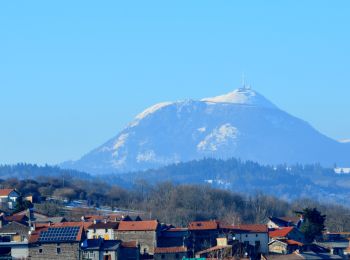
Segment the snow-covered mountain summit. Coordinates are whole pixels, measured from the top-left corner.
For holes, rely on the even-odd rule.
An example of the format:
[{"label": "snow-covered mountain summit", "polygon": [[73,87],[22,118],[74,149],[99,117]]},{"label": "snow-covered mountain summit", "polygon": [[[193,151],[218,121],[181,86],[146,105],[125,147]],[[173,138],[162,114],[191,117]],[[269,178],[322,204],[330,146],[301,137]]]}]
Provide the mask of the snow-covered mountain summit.
[{"label": "snow-covered mountain summit", "polygon": [[208,157],[225,159],[233,157],[252,160],[266,164],[291,163],[310,163],[319,162],[325,165],[332,165],[336,163],[344,165],[350,165],[350,149],[349,144],[340,143],[319,133],[307,123],[282,111],[264,97],[250,88],[243,87],[221,96],[199,100],[191,100],[159,103],[146,109],[141,113],[118,134],[104,144],[84,156],[79,161],[62,163],[63,167],[78,169],[93,173],[105,173],[122,172],[159,167],[164,165]]},{"label": "snow-covered mountain summit", "polygon": [[229,93],[222,95],[214,97],[201,99],[201,101],[216,103],[224,103],[241,104],[250,105],[269,108],[275,108],[277,107],[260,94],[253,90],[252,88],[244,86],[245,87],[239,88]]}]

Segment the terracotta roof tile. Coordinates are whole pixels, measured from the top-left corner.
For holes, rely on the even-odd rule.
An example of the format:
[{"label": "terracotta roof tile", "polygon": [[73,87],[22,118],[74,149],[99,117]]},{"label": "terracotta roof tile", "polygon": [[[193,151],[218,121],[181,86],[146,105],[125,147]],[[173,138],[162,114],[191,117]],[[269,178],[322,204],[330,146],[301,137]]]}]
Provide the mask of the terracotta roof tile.
[{"label": "terracotta roof tile", "polygon": [[273,238],[276,237],[285,237],[295,228],[293,227],[285,227],[283,228],[277,229],[269,232],[269,237]]},{"label": "terracotta roof tile", "polygon": [[219,222],[217,221],[197,221],[193,222],[190,222],[188,228],[190,230],[215,230],[219,228]]},{"label": "terracotta roof tile", "polygon": [[15,190],[13,189],[0,189],[0,196],[7,196],[13,191]]},{"label": "terracotta roof tile", "polygon": [[169,253],[177,253],[186,252],[188,251],[187,247],[186,247],[180,246],[182,247],[158,247],[154,249],[154,253],[160,253],[158,254]]},{"label": "terracotta roof tile", "polygon": [[243,224],[241,225],[233,226],[233,229],[236,229],[244,232],[257,233],[267,233],[268,231],[267,225],[263,224]]},{"label": "terracotta roof tile", "polygon": [[150,220],[146,221],[121,221],[119,224],[118,231],[153,231],[157,230],[159,224],[157,220]]}]

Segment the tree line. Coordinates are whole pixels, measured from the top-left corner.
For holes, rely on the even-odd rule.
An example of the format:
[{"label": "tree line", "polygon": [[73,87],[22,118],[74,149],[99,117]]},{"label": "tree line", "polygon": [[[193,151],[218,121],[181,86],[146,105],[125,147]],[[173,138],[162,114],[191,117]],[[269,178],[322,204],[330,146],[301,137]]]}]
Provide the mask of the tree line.
[{"label": "tree line", "polygon": [[[15,188],[24,195],[33,195],[37,197],[54,197],[69,200],[86,200],[90,205],[99,206],[104,205],[116,208],[122,208],[143,211],[147,217],[156,218],[162,222],[184,227],[191,221],[217,219],[231,224],[252,223],[266,223],[269,216],[293,216],[296,212],[306,208],[316,208],[326,216],[326,227],[330,232],[350,231],[350,209],[340,205],[319,202],[309,199],[300,199],[288,201],[269,195],[260,192],[248,195],[237,192],[215,188],[208,185],[190,184],[175,184],[171,182],[151,183],[141,179],[136,180],[131,188],[127,189],[120,186],[102,181],[76,178],[69,175],[63,175],[58,177],[44,176],[33,179],[25,179],[9,178],[0,180],[0,187],[5,188]],[[42,209],[43,213],[55,215],[64,213],[59,210],[59,206],[48,200],[36,205],[37,209]]]}]

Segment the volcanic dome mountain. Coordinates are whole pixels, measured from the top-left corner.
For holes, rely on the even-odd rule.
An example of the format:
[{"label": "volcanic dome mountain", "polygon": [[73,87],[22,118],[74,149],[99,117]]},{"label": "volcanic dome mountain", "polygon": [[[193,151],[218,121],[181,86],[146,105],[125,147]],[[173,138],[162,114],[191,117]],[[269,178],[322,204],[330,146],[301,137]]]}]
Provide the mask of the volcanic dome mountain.
[{"label": "volcanic dome mountain", "polygon": [[266,164],[319,163],[326,166],[341,165],[350,165],[350,144],[338,142],[327,137],[317,131],[306,122],[292,116],[281,110],[260,94],[248,87],[244,87],[235,90],[225,95],[199,100],[191,100],[159,103],[147,109],[141,113],[123,130],[118,135],[76,161],[63,163],[61,167],[77,169],[96,174],[109,173],[117,173],[161,167],[168,164],[212,157],[223,159],[234,157]]}]

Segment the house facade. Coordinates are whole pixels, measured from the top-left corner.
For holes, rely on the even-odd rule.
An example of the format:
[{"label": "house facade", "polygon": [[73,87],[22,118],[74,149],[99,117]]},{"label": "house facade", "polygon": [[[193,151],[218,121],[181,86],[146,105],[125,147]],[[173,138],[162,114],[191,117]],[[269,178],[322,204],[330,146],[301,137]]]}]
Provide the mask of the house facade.
[{"label": "house facade", "polygon": [[0,189],[0,206],[6,208],[13,210],[16,206],[17,200],[20,196],[19,192],[13,189]]},{"label": "house facade", "polygon": [[81,259],[80,243],[86,238],[85,233],[84,226],[79,222],[68,222],[64,223],[59,223],[50,225],[46,225],[37,230],[32,232],[29,241],[29,259],[45,260],[50,259],[66,260]]},{"label": "house facade", "polygon": [[95,239],[102,238],[105,240],[113,240],[115,237],[115,232],[118,228],[119,224],[119,222],[109,222],[103,221],[105,222],[101,222],[95,223],[93,224],[88,227],[88,231],[87,235],[88,239]]},{"label": "house facade", "polygon": [[155,248],[154,255],[154,259],[157,260],[180,260],[189,256],[189,252],[187,248],[188,247],[181,246],[179,247],[163,247]]},{"label": "house facade", "polygon": [[268,229],[266,225],[262,224],[247,224],[249,225],[227,226],[222,227],[224,233],[228,234],[230,239],[238,241],[243,244],[246,248],[250,247],[250,251],[254,251],[254,253],[260,254],[266,254],[269,252],[268,245],[269,240]]},{"label": "house facade", "polygon": [[121,240],[125,242],[136,241],[138,242],[140,249],[140,254],[145,255],[154,255],[154,250],[157,246],[157,240],[160,233],[160,223],[156,220],[149,220],[147,221],[121,221],[115,234],[115,239]]},{"label": "house facade", "polygon": [[99,238],[101,239],[88,239],[81,243],[81,256],[83,260],[117,260],[121,259],[120,256],[120,243],[122,243],[118,240],[106,240]]},{"label": "house facade", "polygon": [[212,247],[216,245],[216,240],[219,235],[219,222],[217,221],[196,221],[194,222],[190,222],[188,228],[188,229],[190,233],[189,242],[190,248],[193,253],[202,250]]}]

